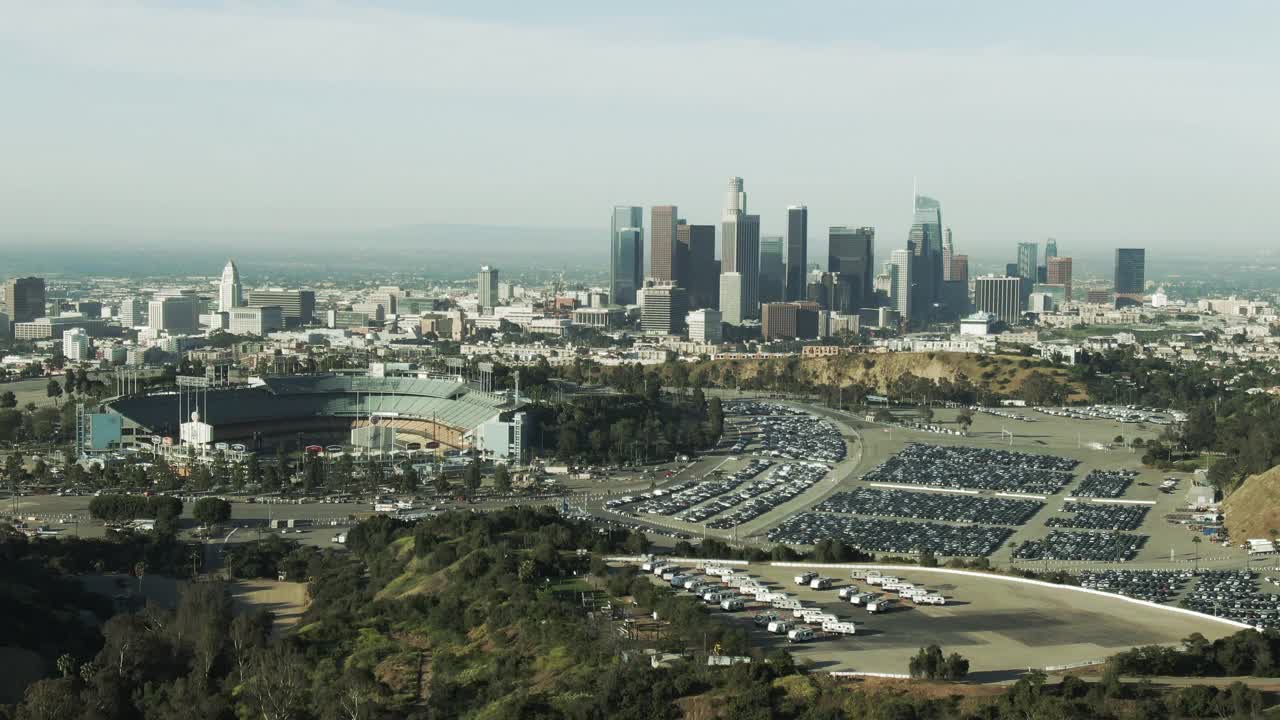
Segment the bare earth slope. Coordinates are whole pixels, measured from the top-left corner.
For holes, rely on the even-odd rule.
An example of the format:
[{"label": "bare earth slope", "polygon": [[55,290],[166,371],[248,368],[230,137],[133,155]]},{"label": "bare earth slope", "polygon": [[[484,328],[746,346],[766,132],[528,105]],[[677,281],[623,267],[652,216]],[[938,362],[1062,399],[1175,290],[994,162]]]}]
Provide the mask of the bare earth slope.
[{"label": "bare earth slope", "polygon": [[1226,525],[1233,544],[1253,538],[1270,539],[1272,529],[1280,530],[1280,465],[1246,479],[1223,503]]}]

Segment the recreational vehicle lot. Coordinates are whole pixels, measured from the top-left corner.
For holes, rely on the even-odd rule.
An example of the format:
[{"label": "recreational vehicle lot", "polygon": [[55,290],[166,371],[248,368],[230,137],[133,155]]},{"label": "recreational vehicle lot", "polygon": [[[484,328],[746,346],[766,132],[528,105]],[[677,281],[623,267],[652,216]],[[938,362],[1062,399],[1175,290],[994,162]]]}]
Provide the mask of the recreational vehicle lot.
[{"label": "recreational vehicle lot", "polygon": [[[961,575],[907,566],[883,570],[946,596],[947,605],[933,606],[899,602],[888,612],[873,614],[838,598],[839,589],[851,586],[882,593],[865,581],[851,581],[848,568],[780,566],[752,564],[733,568],[791,596],[806,606],[854,623],[857,629],[851,636],[819,634],[813,641],[794,643],[753,623],[752,616],[767,609],[762,603],[751,603],[739,612],[711,611],[747,629],[753,643],[762,647],[786,646],[797,658],[823,670],[905,673],[909,659],[920,648],[934,642],[971,660],[971,677],[991,680],[1030,667],[1060,666],[1098,660],[1138,644],[1175,644],[1195,631],[1214,639],[1234,632],[1237,627],[1217,621],[1131,602],[1122,598],[1018,582],[1004,577]],[[808,568],[836,580],[830,589],[818,590],[795,584],[794,577]]]}]

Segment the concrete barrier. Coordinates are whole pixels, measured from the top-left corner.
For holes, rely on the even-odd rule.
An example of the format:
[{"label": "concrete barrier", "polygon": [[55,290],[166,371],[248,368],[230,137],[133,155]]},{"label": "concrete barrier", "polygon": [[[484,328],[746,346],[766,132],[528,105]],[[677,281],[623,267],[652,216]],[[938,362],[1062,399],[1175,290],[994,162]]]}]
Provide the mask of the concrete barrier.
[{"label": "concrete barrier", "polygon": [[976,490],[963,489],[943,488],[919,485],[909,485],[869,482],[868,486],[913,491],[926,491],[957,494],[974,495],[978,495],[980,491]]},{"label": "concrete barrier", "polygon": [[907,674],[871,672],[867,671],[830,671],[829,675],[836,678],[843,677],[871,677],[897,679],[909,679],[912,677]]}]

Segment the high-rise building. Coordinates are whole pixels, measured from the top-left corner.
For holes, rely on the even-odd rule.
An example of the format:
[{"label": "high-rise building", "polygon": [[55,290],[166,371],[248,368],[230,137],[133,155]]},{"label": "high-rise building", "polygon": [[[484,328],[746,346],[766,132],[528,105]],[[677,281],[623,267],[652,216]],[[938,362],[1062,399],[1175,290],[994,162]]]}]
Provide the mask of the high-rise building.
[{"label": "high-rise building", "polygon": [[942,260],[943,280],[948,281],[952,280],[951,273],[951,265],[954,254],[954,248],[952,236],[952,229],[949,227],[945,229],[942,248]]},{"label": "high-rise building", "polygon": [[1119,248],[1115,250],[1114,289],[1117,296],[1124,295],[1128,296],[1139,297],[1145,292],[1145,249],[1139,248]]},{"label": "high-rise building", "polygon": [[760,275],[760,303],[783,301],[785,292],[785,283],[784,240],[782,236],[765,236],[760,239],[760,255],[759,259]]},{"label": "high-rise building", "polygon": [[148,327],[157,330],[176,334],[183,333],[196,333],[199,329],[200,301],[193,295],[179,294],[159,297],[150,302],[148,308]]},{"label": "high-rise building", "polygon": [[739,235],[738,246],[741,252],[739,265],[737,269],[743,276],[743,312],[745,318],[758,319],[760,310],[760,256],[759,215],[743,215],[738,229]]},{"label": "high-rise building", "polygon": [[678,335],[683,333],[685,320],[688,310],[687,291],[668,281],[654,281],[640,290],[643,296],[642,302],[641,325],[643,332],[664,335]]},{"label": "high-rise building", "polygon": [[67,360],[74,362],[86,362],[92,359],[90,338],[84,328],[77,327],[64,331],[62,335],[62,351]]},{"label": "high-rise building", "polygon": [[227,312],[234,308],[243,306],[242,284],[237,267],[232,259],[228,261],[222,272],[218,293],[218,312]]},{"label": "high-rise building", "polygon": [[898,312],[903,321],[908,321],[912,311],[912,272],[913,252],[900,249],[891,252],[889,261],[886,265],[892,276],[892,289],[890,297],[891,306]]},{"label": "high-rise building", "polygon": [[719,310],[721,314],[723,323],[734,325],[741,325],[746,316],[743,305],[744,281],[742,273],[736,272],[724,272],[719,275]]},{"label": "high-rise building", "polygon": [[9,317],[11,323],[28,322],[46,315],[46,296],[45,279],[36,277],[12,278],[7,281],[5,287],[5,299]]},{"label": "high-rise building", "polygon": [[1058,250],[1056,238],[1047,238],[1045,245],[1045,259],[1047,260],[1058,256]]},{"label": "high-rise building", "polygon": [[642,287],[644,264],[643,239],[643,209],[639,207],[618,205],[613,208],[611,223],[610,246],[610,297],[615,304],[621,305],[634,304],[637,299],[637,292]]},{"label": "high-rise building", "polygon": [[807,207],[803,205],[789,206],[787,212],[786,254],[786,276],[784,296],[787,301],[801,300],[805,297],[807,281],[807,222],[808,216]]},{"label": "high-rise building", "polygon": [[[494,308],[498,302],[498,294],[499,272],[498,268],[486,265],[481,267],[478,274],[478,295],[480,308]],[[396,311],[392,307],[391,312]]]},{"label": "high-rise building", "polygon": [[1010,325],[1016,324],[1020,317],[1023,305],[1023,278],[1004,276],[985,276],[976,278],[974,304],[976,311],[991,314]]},{"label": "high-rise building", "polygon": [[1018,270],[1017,275],[1024,279],[1024,284],[1027,288],[1036,281],[1038,262],[1037,258],[1038,246],[1036,242],[1020,242],[1017,246],[1017,264]]},{"label": "high-rise building", "polygon": [[660,205],[651,207],[650,249],[651,257],[650,277],[662,282],[679,282],[678,271],[676,232],[678,211],[675,205]]},{"label": "high-rise building", "polygon": [[691,311],[686,317],[689,340],[693,342],[712,344],[719,344],[722,340],[721,313],[717,310],[704,308]]},{"label": "high-rise building", "polygon": [[714,255],[715,251],[715,226],[679,224],[677,228],[677,238],[680,249],[679,256],[683,262],[682,275],[692,308],[714,308],[718,302],[718,272]]},{"label": "high-rise building", "polygon": [[315,321],[315,292],[308,290],[295,290],[272,289],[268,290],[249,290],[246,306],[255,307],[277,306],[281,308],[283,318],[286,326],[306,325]]},{"label": "high-rise building", "polygon": [[827,271],[839,273],[852,288],[853,300],[857,307],[871,305],[874,294],[874,244],[875,230],[871,227],[854,228],[843,226],[831,226],[829,231]]},{"label": "high-rise building", "polygon": [[967,254],[952,255],[951,262],[950,281],[969,283],[969,259]]},{"label": "high-rise building", "polygon": [[1072,300],[1072,258],[1052,256],[1047,258],[1046,277],[1047,284],[1062,285],[1065,289],[1065,299],[1068,301]]},{"label": "high-rise building", "polygon": [[911,267],[911,314],[902,316],[907,322],[919,325],[926,324],[934,319],[934,308],[939,302],[943,278],[942,257],[943,229],[941,218],[940,203],[934,198],[917,195],[915,199],[913,222],[909,236],[908,247],[912,254]]},{"label": "high-rise building", "polygon": [[146,324],[147,320],[147,304],[137,299],[130,298],[122,301],[119,307],[119,319],[122,326],[127,328],[138,327]]}]

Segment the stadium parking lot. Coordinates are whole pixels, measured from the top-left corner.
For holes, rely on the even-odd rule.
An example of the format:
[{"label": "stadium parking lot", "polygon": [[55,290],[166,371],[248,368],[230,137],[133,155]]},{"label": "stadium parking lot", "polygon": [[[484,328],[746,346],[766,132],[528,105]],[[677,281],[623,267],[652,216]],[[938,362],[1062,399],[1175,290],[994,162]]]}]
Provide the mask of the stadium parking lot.
[{"label": "stadium parking lot", "polygon": [[1046,522],[1047,527],[1103,530],[1136,530],[1141,527],[1149,508],[1144,505],[1121,505],[1080,502],[1066,502],[1061,510],[1067,515],[1050,517]]},{"label": "stadium parking lot", "polygon": [[1017,493],[1051,494],[1059,491],[1072,480],[1070,472],[1079,462],[1058,456],[1017,452],[992,448],[931,445],[923,443],[910,443],[899,453],[887,459],[863,478],[868,481],[946,488],[999,491]]},{"label": "stadium parking lot", "polygon": [[977,557],[988,556],[997,550],[1013,534],[1009,528],[985,525],[948,525],[932,522],[912,522],[806,512],[789,518],[768,533],[769,541],[800,546],[814,545],[824,539],[838,540],[848,545],[866,551],[901,555],[918,553],[927,550],[938,556],[949,557]]},{"label": "stadium parking lot", "polygon": [[1041,501],[1029,499],[1007,498],[935,492],[914,492],[902,490],[861,487],[854,490],[833,495],[813,509],[818,512],[892,517],[943,521],[961,523],[986,523],[1000,525],[1021,525],[1037,513],[1045,504]]},{"label": "stadium parking lot", "polygon": [[1146,541],[1148,536],[1123,533],[1086,532],[1053,530],[1043,537],[1025,541],[1018,546],[1013,555],[1017,560],[1059,560],[1074,561],[1117,562],[1132,560]]}]

